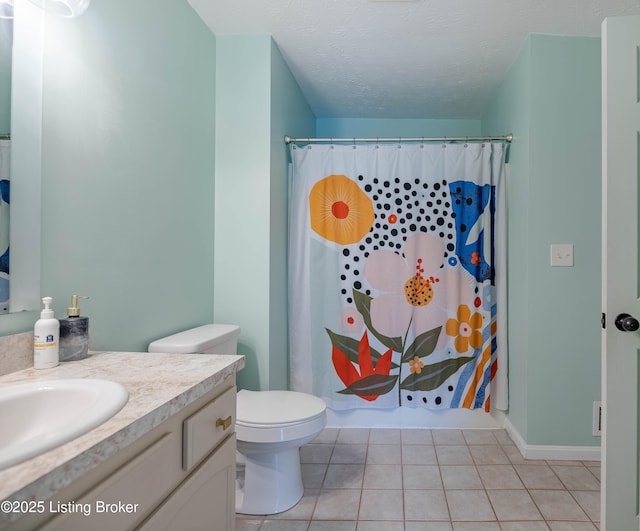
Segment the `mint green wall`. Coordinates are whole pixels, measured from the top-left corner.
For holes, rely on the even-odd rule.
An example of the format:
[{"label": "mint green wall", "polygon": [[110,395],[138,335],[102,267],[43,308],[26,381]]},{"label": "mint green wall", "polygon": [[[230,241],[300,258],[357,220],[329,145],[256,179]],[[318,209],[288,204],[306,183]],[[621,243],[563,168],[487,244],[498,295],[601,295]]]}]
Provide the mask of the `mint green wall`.
[{"label": "mint green wall", "polygon": [[167,0],[95,0],[83,15],[75,20],[47,16],[44,67],[42,185],[42,292],[53,297],[57,317],[63,317],[73,292],[92,297],[80,306],[90,318],[91,344],[93,349],[145,350],[150,340],[189,327],[212,321],[213,313],[213,245],[215,38],[186,2]]},{"label": "mint green wall", "polygon": [[286,286],[286,243],[287,187],[286,151],[283,140],[284,133],[311,135],[314,127],[314,118],[298,87],[269,35],[225,35],[217,37],[216,190],[214,317],[217,322],[229,322],[241,325],[239,352],[246,356],[246,367],[238,376],[239,386],[252,389],[274,389],[287,387]]},{"label": "mint green wall", "polygon": [[[544,205],[544,215],[532,216],[530,269],[531,303],[531,354],[535,354],[535,362],[530,365],[530,381],[548,388],[548,392],[532,394],[529,420],[531,444],[600,444],[600,439],[592,436],[592,402],[600,399],[601,231],[601,146],[600,39],[532,36],[532,53],[531,177],[532,183],[530,200],[533,214],[537,205]],[[554,243],[574,243],[575,268],[549,268],[549,244]]]},{"label": "mint green wall", "polygon": [[530,225],[530,208],[528,202],[530,179],[530,147],[529,142],[531,94],[530,82],[531,72],[531,43],[528,38],[525,45],[504,79],[482,121],[483,134],[493,131],[513,132],[514,138],[509,150],[509,167],[507,185],[508,223],[508,290],[509,394],[509,419],[526,441],[528,436],[527,411],[528,384],[527,365],[529,358],[529,309],[528,268],[529,252],[528,233]]},{"label": "mint green wall", "polygon": [[[511,128],[516,136],[511,153],[512,168],[509,181],[510,279],[509,307],[510,375],[511,405],[509,417],[529,445],[599,445],[600,439],[592,436],[592,402],[600,399],[600,202],[601,198],[600,39],[592,38],[532,35],[483,119],[483,129]],[[551,269],[549,245],[553,243],[573,243],[575,267]]]},{"label": "mint green wall", "polygon": [[214,322],[238,324],[241,328],[238,352],[246,356],[246,367],[238,376],[238,385],[254,389],[268,388],[269,376],[269,213],[270,209],[269,162],[270,147],[269,134],[270,37],[266,35],[242,36],[224,36],[216,38],[216,102],[215,221]]},{"label": "mint green wall", "polygon": [[270,227],[271,240],[270,271],[270,304],[269,313],[271,321],[269,341],[270,363],[270,388],[287,389],[288,385],[288,239],[288,178],[289,148],[284,142],[284,135],[304,137],[313,136],[315,128],[315,117],[273,39],[271,45],[271,142],[270,165],[271,185],[270,204],[271,208]]},{"label": "mint green wall", "polygon": [[401,136],[410,137],[433,136],[470,136],[479,135],[481,130],[480,120],[444,119],[378,119],[356,118],[318,118],[316,125],[316,136],[322,138],[377,137],[390,137]]}]

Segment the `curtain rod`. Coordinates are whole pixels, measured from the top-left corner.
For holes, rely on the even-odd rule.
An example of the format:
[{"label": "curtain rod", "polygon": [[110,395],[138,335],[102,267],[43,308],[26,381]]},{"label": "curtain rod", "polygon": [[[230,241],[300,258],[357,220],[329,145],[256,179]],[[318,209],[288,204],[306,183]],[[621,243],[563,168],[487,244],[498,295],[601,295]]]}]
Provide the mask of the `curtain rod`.
[{"label": "curtain rod", "polygon": [[470,142],[493,141],[503,141],[511,144],[514,135],[510,133],[502,136],[476,136],[454,137],[392,137],[360,138],[295,138],[285,135],[284,140],[286,144],[297,143],[384,143],[407,142]]}]

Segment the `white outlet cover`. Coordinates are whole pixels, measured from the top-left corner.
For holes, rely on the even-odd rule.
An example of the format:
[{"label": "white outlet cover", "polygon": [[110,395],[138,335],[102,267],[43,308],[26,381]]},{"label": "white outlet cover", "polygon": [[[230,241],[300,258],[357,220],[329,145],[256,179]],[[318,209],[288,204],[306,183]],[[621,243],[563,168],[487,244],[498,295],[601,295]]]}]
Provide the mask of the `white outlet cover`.
[{"label": "white outlet cover", "polygon": [[573,244],[551,244],[550,249],[550,265],[553,267],[572,267],[574,264],[574,259]]}]

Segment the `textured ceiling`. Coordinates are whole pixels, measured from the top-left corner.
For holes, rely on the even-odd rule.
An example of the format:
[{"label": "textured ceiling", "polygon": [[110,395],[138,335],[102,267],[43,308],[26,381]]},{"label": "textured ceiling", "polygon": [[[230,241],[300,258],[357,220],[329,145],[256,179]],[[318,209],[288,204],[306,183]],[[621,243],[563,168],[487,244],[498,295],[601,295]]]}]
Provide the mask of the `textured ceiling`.
[{"label": "textured ceiling", "polygon": [[416,118],[479,118],[530,33],[565,35],[600,36],[601,21],[607,16],[640,15],[640,2],[636,0],[434,0],[384,1],[356,0],[188,0],[195,10],[216,35],[252,33],[268,33],[272,35],[317,117]]}]

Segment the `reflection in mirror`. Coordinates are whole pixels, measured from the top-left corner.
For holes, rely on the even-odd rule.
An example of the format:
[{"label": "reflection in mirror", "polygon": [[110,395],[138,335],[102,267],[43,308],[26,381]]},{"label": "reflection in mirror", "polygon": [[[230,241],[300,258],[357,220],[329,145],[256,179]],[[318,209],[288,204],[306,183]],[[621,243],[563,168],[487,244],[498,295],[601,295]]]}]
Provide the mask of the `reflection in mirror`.
[{"label": "reflection in mirror", "polygon": [[10,300],[9,281],[9,244],[10,236],[9,227],[10,215],[9,211],[10,201],[9,185],[10,153],[11,98],[11,81],[13,30],[13,9],[12,0],[4,0],[0,5],[0,45],[0,313],[8,313]]},{"label": "reflection in mirror", "polygon": [[11,221],[10,225],[11,281],[11,306],[9,314],[0,315],[0,336],[30,331],[39,315],[40,302],[41,212],[42,113],[43,91],[43,62],[45,13],[27,0],[13,0],[14,9],[11,75],[11,111],[10,115],[11,151]]},{"label": "reflection in mirror", "polygon": [[13,19],[14,14],[13,3],[14,0],[0,0],[0,19]]},{"label": "reflection in mirror", "polygon": [[[90,0],[56,0],[52,2],[47,0],[30,0],[33,4],[46,11],[63,17],[71,18],[79,16],[87,9],[90,3]],[[0,0],[1,1],[13,2],[13,0]]]}]

